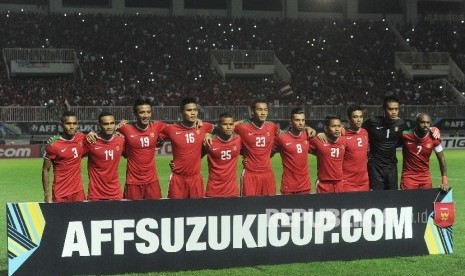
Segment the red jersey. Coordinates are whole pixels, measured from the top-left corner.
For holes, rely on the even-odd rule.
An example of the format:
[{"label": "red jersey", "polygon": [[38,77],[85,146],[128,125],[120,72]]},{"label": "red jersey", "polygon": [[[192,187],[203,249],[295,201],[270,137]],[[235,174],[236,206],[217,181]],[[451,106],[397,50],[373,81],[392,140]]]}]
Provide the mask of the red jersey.
[{"label": "red jersey", "polygon": [[319,139],[315,138],[311,139],[309,145],[309,151],[313,154],[317,156],[318,179],[325,182],[334,181],[339,181],[343,179],[343,162],[345,153],[346,143],[346,137],[340,137],[334,142],[329,141],[326,143],[321,142]]},{"label": "red jersey", "polygon": [[239,196],[237,177],[237,164],[242,146],[242,142],[240,136],[232,136],[229,140],[225,141],[218,136],[212,139],[212,143],[210,147],[206,148],[206,152],[208,161],[208,169],[209,173],[206,192],[206,197],[233,196]]},{"label": "red jersey", "polygon": [[114,136],[109,140],[96,139],[98,140],[92,144],[85,142],[85,151],[88,157],[88,167],[87,165],[89,179],[88,194],[88,199],[93,200],[117,200],[122,199],[122,194],[118,171],[119,162],[124,149],[125,139],[119,136]]},{"label": "red jersey", "polygon": [[156,171],[155,150],[159,134],[166,126],[166,124],[162,122],[156,121],[151,123],[144,129],[139,128],[136,124],[128,124],[118,128],[118,132],[124,135],[126,143],[125,146],[125,151],[127,158],[126,181],[126,185],[144,185],[156,182],[158,178]]},{"label": "red jersey", "polygon": [[345,133],[346,142],[346,146],[343,164],[343,168],[344,180],[351,184],[355,185],[360,184],[364,184],[369,182],[367,167],[367,158],[369,146],[368,135],[367,131],[361,127],[357,132],[347,129]]},{"label": "red jersey", "polygon": [[260,127],[257,126],[249,119],[235,126],[235,132],[241,136],[244,148],[244,155],[247,159],[245,170],[255,173],[261,173],[272,170],[270,157],[274,142],[274,139],[277,135],[279,130],[276,124],[272,122],[266,122]]},{"label": "red jersey", "polygon": [[52,161],[54,175],[52,192],[55,197],[61,198],[78,192],[83,190],[83,181],[81,175],[81,160],[84,153],[84,145],[85,135],[82,133],[78,133],[70,140],[66,140],[61,137],[46,145],[44,157]]},{"label": "red jersey", "polygon": [[201,173],[201,157],[203,140],[206,133],[211,133],[213,129],[213,125],[204,121],[202,127],[196,130],[195,126],[189,128],[184,126],[182,123],[176,123],[168,126],[161,132],[161,139],[170,138],[173,152],[173,161],[175,164],[175,168],[172,173],[186,177],[187,177]]},{"label": "red jersey", "polygon": [[429,159],[434,149],[437,153],[438,152],[442,151],[441,140],[437,139],[433,139],[429,134],[422,138],[417,137],[413,130],[408,131],[404,131],[402,134],[403,147],[403,172],[415,173],[418,172],[418,173],[429,172],[430,169],[429,164]]},{"label": "red jersey", "polygon": [[308,163],[309,142],[307,133],[303,132],[296,136],[290,132],[285,132],[276,137],[274,142],[275,144],[274,149],[280,153],[283,167],[283,171],[281,185],[281,193],[288,193],[306,191],[310,191],[311,184],[310,179]]}]

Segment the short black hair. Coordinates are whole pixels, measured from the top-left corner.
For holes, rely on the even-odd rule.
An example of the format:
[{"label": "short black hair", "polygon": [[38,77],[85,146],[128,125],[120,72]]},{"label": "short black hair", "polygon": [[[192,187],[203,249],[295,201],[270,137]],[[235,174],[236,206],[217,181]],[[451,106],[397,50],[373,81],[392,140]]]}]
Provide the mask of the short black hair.
[{"label": "short black hair", "polygon": [[339,116],[335,115],[329,115],[325,117],[325,126],[328,127],[329,127],[331,120],[332,120],[336,119],[341,121],[341,118]]},{"label": "short black hair", "polygon": [[429,114],[422,112],[421,112],[417,114],[416,119],[417,124],[421,119],[423,116],[428,116],[430,119],[431,121],[431,116]]},{"label": "short black hair", "polygon": [[363,110],[361,106],[359,105],[350,105],[347,110],[347,117],[349,117],[350,119],[352,112],[357,111],[362,111],[363,113]]},{"label": "short black hair", "polygon": [[107,116],[113,116],[114,118],[114,114],[108,111],[103,111],[99,114],[98,119],[99,124],[101,119],[101,118]]},{"label": "short black hair", "polygon": [[252,111],[255,110],[257,102],[258,103],[265,103],[267,106],[268,108],[268,101],[266,99],[262,98],[258,98],[256,99],[255,99],[250,107]]},{"label": "short black hair", "polygon": [[65,118],[68,117],[77,117],[76,113],[73,111],[68,110],[64,112],[63,111],[61,118],[60,117],[61,123],[64,123],[65,122]]},{"label": "short black hair", "polygon": [[152,107],[152,103],[150,99],[145,97],[140,97],[136,99],[133,106],[133,113],[136,114],[137,114],[137,106],[144,105],[150,105],[148,106]]},{"label": "short black hair", "polygon": [[291,111],[291,119],[292,119],[294,114],[305,114],[305,111],[301,108],[293,108]]},{"label": "short black hair", "polygon": [[220,114],[218,123],[221,123],[221,120],[224,118],[230,118],[234,119],[233,115],[231,113],[227,112]]},{"label": "short black hair", "polygon": [[193,97],[186,97],[182,99],[180,105],[180,110],[183,111],[185,105],[190,104],[197,104],[197,100]]},{"label": "short black hair", "polygon": [[390,96],[388,96],[384,97],[383,102],[383,109],[387,108],[388,103],[392,102],[396,102],[396,103],[400,104],[400,101],[396,96],[392,95]]}]

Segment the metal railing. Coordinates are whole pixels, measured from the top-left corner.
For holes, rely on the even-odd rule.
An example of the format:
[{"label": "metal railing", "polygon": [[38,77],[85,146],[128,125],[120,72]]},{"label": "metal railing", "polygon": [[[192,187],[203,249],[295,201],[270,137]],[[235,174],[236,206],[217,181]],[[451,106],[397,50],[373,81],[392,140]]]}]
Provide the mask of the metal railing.
[{"label": "metal railing", "polygon": [[58,49],[44,48],[46,49],[38,48],[4,48],[3,51],[4,58],[8,61],[26,61],[30,62],[53,63],[75,63],[75,53],[73,49]]},{"label": "metal railing", "polygon": [[[21,122],[58,122],[62,113],[64,110],[58,106],[46,107],[30,107],[8,106],[6,107],[0,107],[0,121],[8,123]],[[413,119],[419,112],[425,112],[429,114],[434,118],[465,118],[465,106],[461,105],[447,106],[432,106],[402,105],[400,113],[400,117]],[[125,119],[132,120],[134,117],[131,106],[72,106],[70,110],[75,111],[80,122],[96,122],[99,112],[106,111],[114,113],[117,120]],[[216,121],[220,114],[226,112],[231,113],[237,119],[243,119],[250,116],[250,108],[247,106],[201,106],[199,110],[199,117],[204,120],[209,121]],[[347,106],[305,106],[306,119],[322,119],[331,113],[345,118]],[[175,121],[180,119],[179,107],[175,106],[166,106],[162,107],[156,106],[153,109],[153,119],[165,121]],[[287,107],[270,107],[268,120],[289,120],[291,110],[295,107],[285,106]],[[382,115],[384,110],[379,106],[365,106],[365,117]]]},{"label": "metal railing", "polygon": [[395,52],[395,59],[400,61],[405,64],[412,65],[422,65],[426,64],[435,65],[448,65],[450,56],[448,52]]},{"label": "metal railing", "polygon": [[241,64],[254,64],[256,65],[263,64],[274,65],[274,51],[268,50],[220,50],[216,49],[211,51],[212,58],[216,59],[216,61],[220,64],[240,63]]}]

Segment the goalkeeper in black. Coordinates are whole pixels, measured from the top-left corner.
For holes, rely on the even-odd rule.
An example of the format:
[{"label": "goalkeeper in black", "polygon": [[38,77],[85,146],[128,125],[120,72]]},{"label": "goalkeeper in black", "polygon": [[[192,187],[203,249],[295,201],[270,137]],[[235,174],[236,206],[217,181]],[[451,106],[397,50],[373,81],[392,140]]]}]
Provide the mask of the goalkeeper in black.
[{"label": "goalkeeper in black", "polygon": [[398,190],[398,176],[397,165],[396,148],[402,145],[401,134],[407,127],[405,121],[398,117],[399,111],[399,100],[394,96],[386,96],[383,101],[384,116],[379,116],[367,119],[362,126],[368,132],[370,148],[368,158],[368,170],[370,186],[370,190]]}]

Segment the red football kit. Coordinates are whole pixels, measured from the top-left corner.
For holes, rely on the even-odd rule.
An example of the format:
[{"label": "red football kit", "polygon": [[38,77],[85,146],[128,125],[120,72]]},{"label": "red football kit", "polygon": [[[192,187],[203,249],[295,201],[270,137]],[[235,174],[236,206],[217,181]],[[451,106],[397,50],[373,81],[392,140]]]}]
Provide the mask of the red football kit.
[{"label": "red football kit", "polygon": [[309,151],[317,157],[318,180],[317,181],[317,193],[343,192],[343,162],[345,153],[346,143],[345,137],[340,137],[334,142],[329,141],[325,143],[316,138],[311,139],[309,145]]},{"label": "red football kit", "polygon": [[367,166],[367,158],[369,147],[368,134],[365,129],[362,128],[357,131],[353,131],[349,129],[345,130],[346,146],[343,164],[343,170],[344,190],[345,192],[366,191],[370,190]]},{"label": "red football kit", "polygon": [[201,173],[201,157],[203,141],[206,133],[211,133],[213,129],[213,125],[204,121],[202,127],[196,129],[195,126],[187,127],[181,123],[176,123],[168,126],[161,132],[161,139],[170,138],[173,152],[173,160],[175,167],[170,177],[168,192],[168,198],[198,198],[204,196],[203,181]]},{"label": "red football kit", "polygon": [[121,200],[123,196],[119,179],[118,170],[118,165],[124,149],[125,139],[119,136],[114,136],[108,140],[98,139],[95,143],[91,144],[87,142],[85,144],[85,151],[88,157],[88,167],[87,165],[89,179],[88,194],[88,199],[92,201],[101,200]]},{"label": "red football kit", "polygon": [[208,162],[208,169],[209,173],[205,197],[236,197],[239,195],[237,178],[237,165],[242,146],[242,142],[240,136],[232,136],[226,141],[222,140],[218,135],[212,139],[212,145],[205,149]]},{"label": "red football kit", "polygon": [[52,200],[55,202],[85,201],[83,182],[81,175],[81,160],[84,154],[84,145],[85,135],[82,133],[77,133],[72,139],[68,140],[61,137],[46,145],[44,157],[50,160],[53,165],[53,175]]},{"label": "red football kit", "polygon": [[402,133],[403,149],[403,166],[401,180],[401,188],[405,190],[408,189],[428,189],[432,188],[432,183],[429,164],[429,159],[433,151],[437,152],[441,152],[443,149],[441,145],[441,140],[432,138],[429,134],[422,138],[417,137],[414,131],[405,131]]},{"label": "red football kit", "polygon": [[249,119],[235,126],[235,132],[240,135],[243,143],[243,150],[246,161],[245,167],[242,173],[241,189],[241,194],[245,196],[266,195],[276,195],[276,183],[271,165],[271,161],[270,157],[274,142],[279,130],[276,124],[272,122],[264,122],[260,128]]},{"label": "red football kit", "polygon": [[281,183],[281,194],[308,194],[311,190],[311,184],[308,163],[309,142],[307,133],[303,132],[296,136],[291,132],[285,132],[275,138],[275,150],[280,153],[283,166],[283,171]]},{"label": "red football kit", "polygon": [[[125,153],[127,158],[126,181],[124,198],[129,199],[157,199],[161,198],[161,191],[157,174],[155,156],[157,140],[161,132],[167,125],[162,122],[156,121],[151,123],[144,129],[139,128],[136,124],[128,124],[122,126],[116,130],[124,135],[126,141],[125,148]],[[142,187],[134,187],[136,185]]]}]

